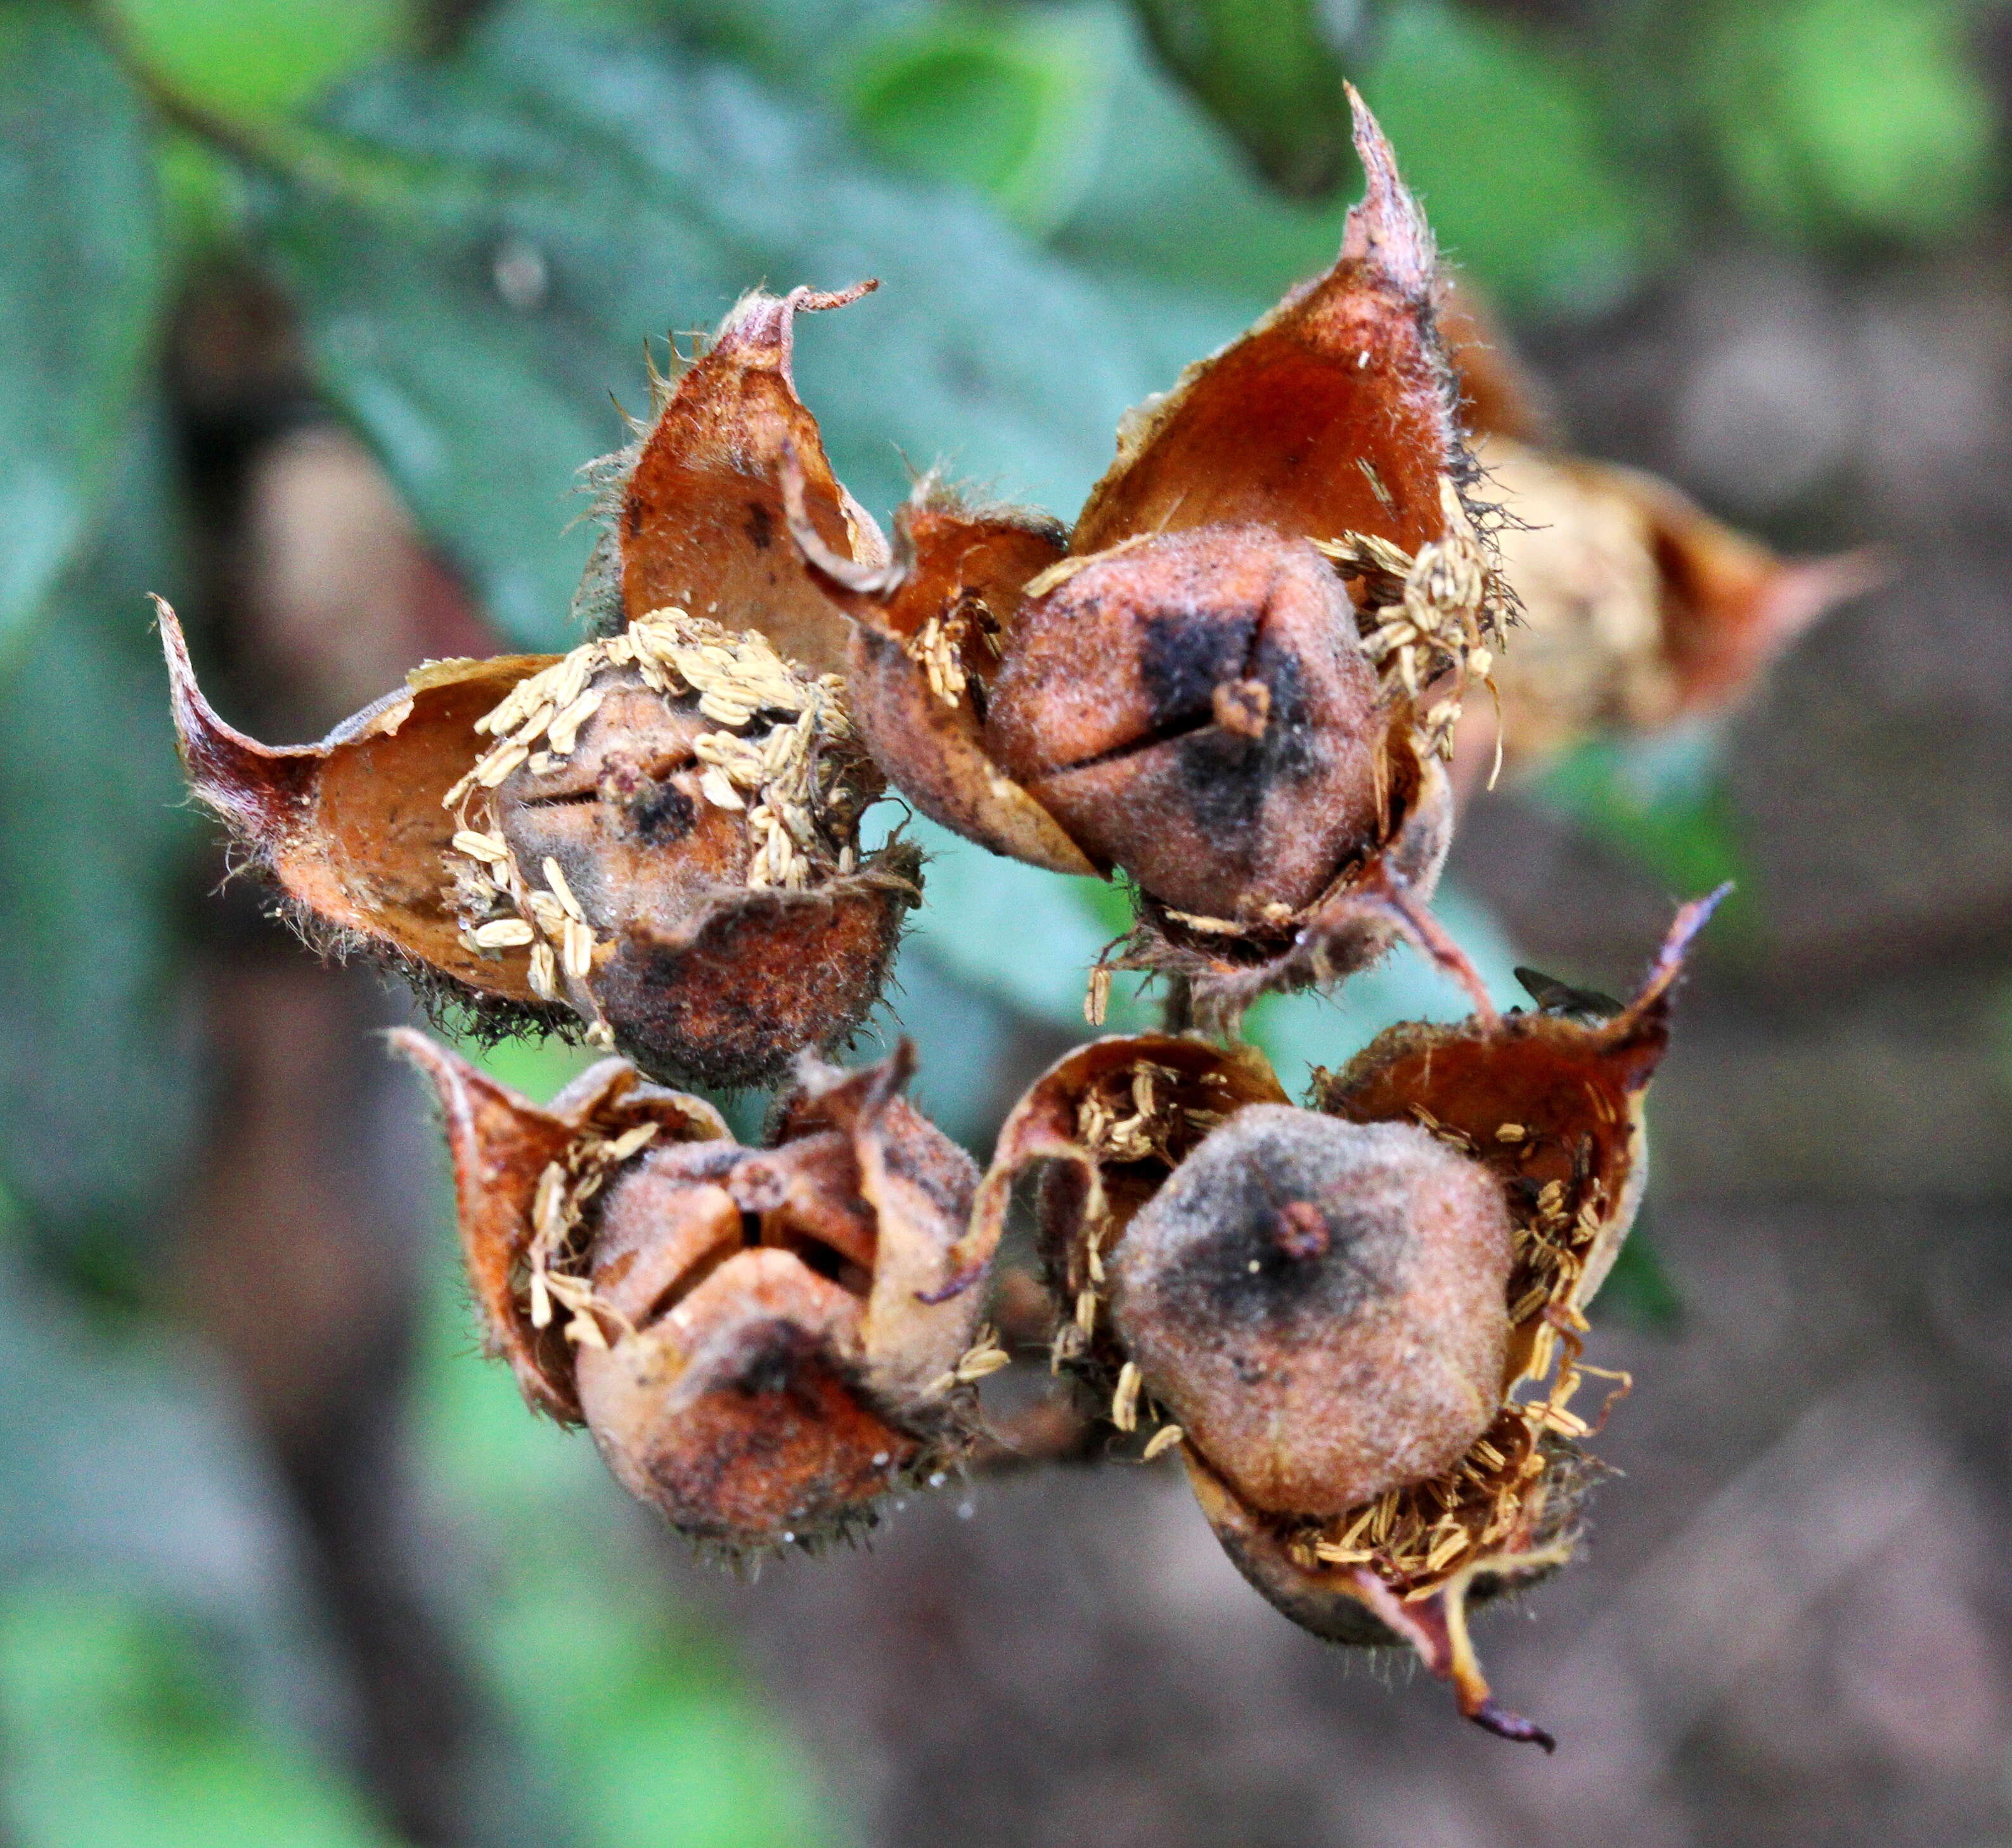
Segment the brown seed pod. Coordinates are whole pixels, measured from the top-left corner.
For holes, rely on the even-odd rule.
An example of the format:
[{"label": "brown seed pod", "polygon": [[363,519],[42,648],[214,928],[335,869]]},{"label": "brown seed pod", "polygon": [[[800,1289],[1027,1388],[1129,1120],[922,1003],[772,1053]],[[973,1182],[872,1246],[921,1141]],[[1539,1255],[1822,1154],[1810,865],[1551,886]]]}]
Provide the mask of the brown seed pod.
[{"label": "brown seed pod", "polygon": [[1450,381],[1432,322],[1436,262],[1429,233],[1368,109],[1355,98],[1357,143],[1369,180],[1335,265],[1125,421],[1115,461],[1068,535],[1031,515],[964,507],[926,482],[898,522],[894,559],[870,566],[834,554],[808,504],[790,524],[805,557],[857,626],[849,682],[861,738],[895,785],[928,814],[991,849],[1065,872],[1126,873],[1138,890],[1140,926],[1116,964],[1190,980],[1201,1018],[1226,1027],[1258,993],[1332,979],[1372,960],[1389,939],[1386,919],[1339,902],[1386,870],[1429,892],[1444,855],[1450,813],[1440,760],[1469,674],[1486,674],[1504,611],[1455,432]]},{"label": "brown seed pod", "polygon": [[1440,322],[1460,382],[1477,461],[1509,516],[1497,535],[1503,575],[1516,587],[1521,625],[1495,677],[1498,701],[1473,704],[1460,725],[1453,774],[1463,789],[1489,774],[1497,750],[1511,774],[1528,774],[1592,737],[1649,734],[1732,708],[1753,691],[1775,661],[1829,609],[1879,584],[1886,571],[1877,554],[1864,550],[1815,560],[1787,561],[1710,516],[1670,483],[1636,470],[1584,459],[1562,450],[1547,411],[1483,308],[1469,294],[1451,302]]},{"label": "brown seed pod", "polygon": [[1509,1332],[1506,1293],[1512,1256],[1509,1220],[1500,1190],[1485,1170],[1411,1123],[1355,1124],[1279,1105],[1252,1105],[1209,1134],[1135,1218],[1111,1262],[1112,1330],[1150,1391],[1247,1505],[1272,1515],[1339,1516],[1387,1492],[1427,1480],[1456,1463],[1496,1417]]},{"label": "brown seed pod", "polygon": [[[1051,1285],[1066,1316],[1056,1348],[1121,1431],[1152,1429],[1146,1455],[1179,1445],[1201,1506],[1238,1568],[1279,1609],[1314,1633],[1342,1643],[1410,1643],[1433,1672],[1453,1681],[1464,1714],[1505,1736],[1548,1741],[1492,1701],[1466,1634],[1466,1606],[1546,1574],[1570,1558],[1589,1465],[1579,1445],[1593,1428],[1571,1403],[1593,1370],[1579,1362],[1586,1306],[1611,1266],[1638,1206],[1643,1173],[1640,1102],[1668,1041],[1670,988],[1718,895],[1682,911],[1640,994],[1608,1017],[1573,1011],[1499,1016],[1468,969],[1481,1007],[1465,1024],[1393,1028],[1340,1074],[1318,1074],[1309,1110],[1291,1109],[1261,1055],[1182,1035],[1107,1039],[1076,1049],[1040,1079],[1009,1117],[974,1212],[975,1230],[1001,1217],[1016,1173],[1042,1163],[1038,1238]],[[1429,931],[1423,946],[1450,963],[1458,952]]]},{"label": "brown seed pod", "polygon": [[[619,1048],[656,1076],[731,1086],[773,1078],[800,1049],[842,1045],[878,999],[904,911],[917,898],[919,856],[897,846],[861,864],[858,821],[883,784],[853,735],[840,682],[814,665],[837,657],[844,627],[779,532],[778,458],[794,458],[806,518],[835,546],[879,557],[885,545],[834,482],[788,373],[793,312],[854,297],[748,297],[662,401],[638,449],[599,467],[610,529],[583,596],[601,634],[565,655],[433,663],[316,746],[272,750],[225,726],[201,696],[173,613],[161,610],[183,755],[197,793],[223,816],[323,943],[378,950],[490,1021],[527,1018]],[[689,607],[647,604],[674,587]]]},{"label": "brown seed pod", "polygon": [[910,1050],[854,1073],[808,1063],[765,1149],[739,1147],[708,1105],[644,1083],[625,1062],[603,1062],[540,1109],[417,1034],[401,1031],[394,1043],[430,1076],[441,1096],[455,1171],[464,1255],[490,1344],[509,1359],[532,1405],[588,1428],[617,1479],[688,1536],[735,1549],[818,1541],[873,1518],[874,1503],[890,1488],[954,1463],[970,1438],[972,1381],[1004,1358],[978,1326],[976,1292],[932,1301],[966,1227],[976,1170],[968,1157],[897,1095],[913,1063]]}]

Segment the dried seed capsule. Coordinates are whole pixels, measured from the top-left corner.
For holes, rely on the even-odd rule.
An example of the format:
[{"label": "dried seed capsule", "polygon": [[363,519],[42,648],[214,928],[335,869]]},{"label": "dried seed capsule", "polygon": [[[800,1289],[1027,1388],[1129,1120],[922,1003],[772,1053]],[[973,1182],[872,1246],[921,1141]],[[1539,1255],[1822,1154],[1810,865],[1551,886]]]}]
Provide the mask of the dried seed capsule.
[{"label": "dried seed capsule", "polygon": [[[226,727],[201,697],[171,611],[161,619],[184,757],[195,791],[229,821],[312,931],[337,947],[369,946],[493,1020],[527,1020],[621,1048],[657,1076],[732,1086],[774,1078],[801,1049],[842,1045],[878,999],[904,911],[917,899],[918,856],[899,846],[860,863],[858,821],[883,784],[854,737],[839,685],[819,668],[843,653],[843,624],[776,532],[780,457],[794,458],[804,515],[835,548],[880,558],[885,543],[834,482],[789,375],[793,314],[853,299],[798,292],[781,300],[757,294],[739,304],[705,354],[659,395],[656,418],[636,450],[597,466],[609,535],[590,565],[579,606],[601,633],[567,655],[434,663],[316,746],[273,751]],[[725,621],[644,600],[670,586]],[[762,630],[734,630],[734,618],[759,618]]]},{"label": "dried seed capsule", "polygon": [[1467,1636],[1466,1606],[1548,1574],[1571,1558],[1589,1467],[1579,1444],[1599,1422],[1573,1402],[1596,1371],[1579,1362],[1586,1309],[1625,1238],[1643,1185],[1642,1098],[1668,1042],[1669,995],[1686,950],[1718,896],[1682,910],[1641,992],[1625,1006],[1593,1008],[1574,990],[1556,1010],[1501,1017],[1443,935],[1414,913],[1395,914],[1477,994],[1477,1014],[1463,1024],[1393,1028],[1340,1074],[1317,1073],[1311,1109],[1293,1110],[1261,1056],[1182,1035],[1104,1039],[1075,1049],[1040,1078],[1010,1115],[974,1208],[972,1237],[990,1250],[1018,1172],[1041,1163],[1037,1241],[1059,1319],[1056,1355],[1119,1426],[1137,1405],[1168,1419],[1197,1497],[1229,1554],[1253,1585],[1297,1623],[1340,1643],[1407,1643],[1455,1688],[1463,1714],[1504,1736],[1549,1744],[1546,1735],[1493,1702]]},{"label": "dried seed capsule", "polygon": [[1386,722],[1344,587],[1312,547],[1246,525],[1175,534],[1096,558],[1022,608],[991,691],[984,733],[995,758],[1097,862],[1125,867],[1155,899],[1183,911],[1258,922],[1274,906],[1296,913],[1317,897],[1379,827],[1375,757]]},{"label": "dried seed capsule", "polygon": [[1359,1125],[1282,1106],[1254,1105],[1211,1133],[1131,1223],[1112,1264],[1112,1328],[1152,1394],[1180,1424],[1190,1444],[1252,1508],[1279,1515],[1332,1516],[1438,1474],[1458,1461],[1497,1415],[1509,1330],[1506,1290],[1512,1260],[1510,1223],[1500,1186],[1488,1172],[1412,1124]]},{"label": "dried seed capsule", "polygon": [[1204,1023],[1226,1028],[1260,993],[1336,979],[1372,959],[1389,941],[1388,921],[1347,902],[1365,881],[1390,874],[1429,892],[1446,853],[1450,808],[1440,766],[1471,662],[1499,643],[1504,607],[1454,432],[1454,401],[1432,320],[1436,264],[1430,236],[1368,110],[1354,98],[1357,141],[1369,183],[1334,266],[1123,422],[1117,458],[1068,535],[1030,515],[965,507],[925,482],[901,520],[892,562],[865,564],[826,545],[809,502],[790,507],[791,532],[812,568],[857,625],[848,685],[861,736],[892,782],[928,814],[991,849],[1060,871],[1129,874],[1139,895],[1139,926],[1115,965],[1186,977]]},{"label": "dried seed capsule", "polygon": [[510,1358],[533,1404],[589,1430],[615,1476],[685,1534],[733,1549],[816,1541],[873,1518],[874,1504],[890,1487],[952,1462],[969,1437],[969,1360],[980,1340],[976,1291],[933,1301],[961,1248],[976,1171],[967,1156],[895,1094],[911,1066],[909,1052],[857,1073],[810,1066],[765,1149],[737,1146],[710,1106],[645,1084],[621,1061],[605,1062],[540,1110],[417,1034],[401,1032],[396,1042],[435,1082],[447,1120],[470,1279],[491,1343]]}]

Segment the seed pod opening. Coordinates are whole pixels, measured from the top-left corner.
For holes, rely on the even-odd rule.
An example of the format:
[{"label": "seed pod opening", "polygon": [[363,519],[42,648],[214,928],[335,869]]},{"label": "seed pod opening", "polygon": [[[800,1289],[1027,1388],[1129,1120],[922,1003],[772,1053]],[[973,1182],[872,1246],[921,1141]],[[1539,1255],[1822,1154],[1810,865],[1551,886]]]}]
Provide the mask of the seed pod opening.
[{"label": "seed pod opening", "polygon": [[541,1110],[417,1034],[399,1034],[398,1048],[428,1072],[442,1099],[455,1163],[465,1252],[491,1342],[510,1358],[533,1405],[587,1427],[616,1478],[687,1535],[733,1550],[818,1541],[869,1520],[886,1490],[954,1462],[970,1438],[969,1355],[983,1347],[974,1291],[926,1301],[972,1250],[965,1234],[976,1171],[968,1156],[894,1095],[910,1067],[908,1051],[859,1073],[809,1066],[768,1148],[737,1146],[708,1106],[639,1083],[632,1066],[608,1061]]},{"label": "seed pod opening", "polygon": [[994,849],[1061,871],[1125,873],[1137,888],[1140,924],[1115,964],[1186,978],[1202,1020],[1225,1028],[1261,992],[1335,980],[1375,957],[1389,940],[1382,920],[1339,901],[1386,870],[1428,892],[1443,860],[1450,813],[1440,763],[1469,674],[1486,674],[1505,610],[1489,562],[1487,510],[1462,497],[1473,473],[1457,444],[1450,379],[1432,322],[1436,262],[1429,233],[1368,109],[1352,97],[1368,187],[1334,265],[1123,422],[1117,459],[1084,507],[1065,550],[1029,517],[960,512],[928,486],[898,523],[894,560],[873,568],[829,554],[808,507],[790,524],[806,561],[858,627],[848,681],[863,742],[894,783],[928,814]]},{"label": "seed pod opening", "polygon": [[[885,542],[836,484],[789,374],[794,313],[853,301],[858,290],[837,295],[748,296],[674,383],[658,380],[654,419],[636,447],[593,468],[609,525],[576,605],[599,633],[565,655],[431,664],[317,746],[273,751],[230,729],[201,699],[173,613],[162,610],[178,725],[192,784],[246,841],[311,932],[335,947],[368,947],[401,964],[433,998],[466,1002],[487,1027],[534,1024],[619,1048],[656,1076],[733,1087],[775,1078],[800,1050],[842,1046],[879,999],[904,911],[917,899],[919,856],[901,845],[863,861],[858,823],[883,785],[853,735],[840,682],[821,667],[843,657],[845,628],[780,532],[780,465],[790,458],[800,512],[837,557],[885,559]],[[670,587],[690,601],[661,607],[646,600]]]},{"label": "seed pod opening", "polygon": [[1280,1106],[1253,1105],[1210,1134],[1133,1221],[1112,1259],[1112,1319],[1117,1338],[1196,1450],[1251,1507],[1275,1514],[1331,1516],[1439,1474],[1460,1458],[1497,1414],[1509,1330],[1506,1292],[1512,1258],[1509,1220],[1500,1187],[1486,1170],[1409,1123],[1357,1125]]}]

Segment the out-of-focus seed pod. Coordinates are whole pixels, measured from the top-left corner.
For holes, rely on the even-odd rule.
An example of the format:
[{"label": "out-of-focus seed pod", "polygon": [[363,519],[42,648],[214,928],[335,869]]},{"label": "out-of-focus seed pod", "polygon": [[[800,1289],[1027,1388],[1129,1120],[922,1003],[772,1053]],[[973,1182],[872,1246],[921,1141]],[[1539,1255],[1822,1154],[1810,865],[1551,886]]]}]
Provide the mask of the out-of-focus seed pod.
[{"label": "out-of-focus seed pod", "polygon": [[509,1359],[530,1403],[566,1422],[584,1422],[619,1480],[687,1536],[732,1549],[808,1544],[868,1521],[886,1491],[955,1462],[972,1433],[970,1386],[997,1351],[977,1326],[980,1291],[940,1292],[956,1265],[974,1256],[966,1226],[976,1170],[967,1156],[897,1095],[912,1063],[909,1051],[854,1073],[807,1063],[767,1148],[739,1147],[708,1105],[646,1084],[623,1061],[599,1064],[541,1109],[417,1034],[400,1032],[396,1045],[430,1077],[440,1095],[455,1164],[464,1254],[490,1344]]},{"label": "out-of-focus seed pod", "polygon": [[[839,680],[815,666],[839,657],[844,627],[780,530],[779,458],[793,458],[803,515],[836,549],[884,557],[884,542],[835,483],[789,375],[792,315],[854,297],[751,295],[659,402],[637,449],[596,466],[609,534],[590,566],[580,610],[601,632],[565,655],[433,663],[316,746],[272,750],[226,726],[202,699],[171,611],[161,617],[184,758],[196,792],[226,818],[311,932],[335,947],[373,949],[493,1022],[524,1018],[621,1049],[656,1076],[733,1086],[775,1077],[801,1049],[840,1045],[878,999],[904,912],[916,899],[919,857],[901,846],[862,860],[858,821],[883,783],[853,735]],[[682,607],[647,601],[672,588],[689,600]]]},{"label": "out-of-focus seed pod", "polygon": [[[1239,1569],[1281,1611],[1317,1634],[1347,1643],[1407,1643],[1455,1688],[1464,1714],[1507,1737],[1549,1741],[1492,1700],[1467,1636],[1467,1606],[1552,1572],[1571,1556],[1589,1465],[1579,1447],[1595,1427],[1572,1403],[1594,1370],[1579,1361],[1586,1305],[1612,1265],[1637,1209],[1644,1173],[1640,1103],[1668,1042],[1670,988],[1716,897],[1684,908],[1636,999],[1607,1014],[1581,1005],[1501,1017],[1471,970],[1461,969],[1481,1005],[1464,1024],[1394,1027],[1339,1074],[1318,1073],[1309,1109],[1292,1109],[1260,1055],[1181,1035],[1105,1039],[1076,1049],[1043,1075],[1008,1118],[974,1211],[974,1231],[997,1223],[1018,1173],[1040,1164],[1038,1242],[1063,1321],[1055,1350],[1120,1430],[1140,1433],[1150,1453],[1178,1447],[1202,1508]],[[1458,961],[1441,934],[1419,931],[1429,953]]]},{"label": "out-of-focus seed pod", "polygon": [[1139,927],[1115,964],[1186,979],[1202,1020],[1227,1027],[1259,993],[1333,980],[1372,960],[1389,941],[1388,920],[1345,901],[1386,874],[1429,893],[1446,850],[1450,808],[1442,764],[1464,685],[1499,644],[1504,599],[1492,573],[1486,510],[1466,502],[1449,376],[1432,322],[1437,264],[1430,235],[1368,109],[1355,98],[1356,141],[1369,183],[1334,266],[1124,421],[1117,456],[1068,535],[1029,515],[963,507],[926,482],[898,522],[894,560],[871,564],[835,554],[807,504],[791,528],[808,561],[856,625],[849,685],[862,739],[893,782],[924,812],[991,849],[1062,871],[1128,874],[1139,893]]},{"label": "out-of-focus seed pod", "polygon": [[1863,551],[1817,559],[1787,560],[1714,518],[1670,483],[1640,472],[1565,452],[1547,408],[1481,304],[1464,293],[1450,304],[1441,322],[1461,383],[1476,458],[1511,517],[1497,533],[1503,575],[1516,589],[1521,621],[1494,678],[1497,701],[1472,703],[1461,721],[1453,765],[1455,783],[1464,790],[1490,773],[1497,747],[1511,774],[1528,774],[1592,737],[1640,735],[1727,711],[1750,695],[1775,661],[1826,611],[1879,584],[1885,571],[1876,554]]}]

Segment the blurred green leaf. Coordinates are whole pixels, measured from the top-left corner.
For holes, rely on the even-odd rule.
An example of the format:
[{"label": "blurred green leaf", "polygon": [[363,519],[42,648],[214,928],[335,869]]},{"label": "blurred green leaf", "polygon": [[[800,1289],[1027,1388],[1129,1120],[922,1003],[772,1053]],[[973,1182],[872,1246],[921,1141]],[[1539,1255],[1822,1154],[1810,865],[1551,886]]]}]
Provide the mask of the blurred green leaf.
[{"label": "blurred green leaf", "polygon": [[[1119,888],[1091,878],[1065,878],[994,854],[920,818],[908,831],[928,851],[925,904],[910,927],[916,948],[955,981],[1064,1031],[1088,1035],[1083,1011],[1088,970],[1108,944],[1129,928],[1129,908]],[[1154,1017],[1129,999],[1136,985],[1122,980],[1114,987],[1109,1031],[1133,1031]]]},{"label": "blurred green leaf", "polygon": [[746,65],[772,83],[821,93],[844,70],[855,37],[883,30],[892,21],[926,19],[935,0],[557,0],[561,10],[589,23],[636,31],[669,25],[693,45]]},{"label": "blurred green leaf", "polygon": [[[130,1323],[114,1326],[84,1313],[31,1264],[19,1222],[0,1200],[0,1338],[9,1359],[0,1374],[0,1590],[30,1578],[51,1584],[86,1581],[202,1627],[236,1700],[276,1736],[332,1737],[345,1719],[311,1610],[312,1593],[297,1569],[282,1496],[224,1387],[194,1350]],[[22,1725],[15,1715],[0,1727],[12,1746]]]},{"label": "blurred green leaf", "polygon": [[976,201],[885,174],[855,154],[824,115],[776,98],[736,71],[657,38],[608,39],[527,5],[492,20],[452,65],[375,75],[346,91],[330,119],[351,153],[380,159],[380,192],[401,176],[402,192],[367,203],[285,189],[270,226],[274,248],[301,300],[319,376],[377,448],[429,531],[475,579],[504,632],[527,646],[564,645],[565,609],[590,536],[562,530],[583,504],[570,493],[577,467],[624,436],[605,394],[646,402],[639,353],[646,332],[710,323],[751,283],[835,285],[877,274],[881,294],[803,329],[798,381],[823,422],[839,470],[866,504],[885,507],[906,495],[909,469],[940,456],[1004,493],[1071,507],[1107,461],[1117,415],[1147,389],[1149,375],[1111,302],[1019,240]]},{"label": "blurred green leaf", "polygon": [[1358,80],[1397,151],[1406,180],[1419,195],[1444,252],[1512,306],[1584,312],[1608,305],[1634,283],[1647,260],[1650,204],[1637,181],[1608,154],[1596,75],[1570,42],[1454,9],[1442,0],[1407,0],[1390,12],[1379,57]]},{"label": "blurred green leaf", "polygon": [[30,660],[0,692],[0,888],[7,892],[8,930],[0,935],[0,1176],[39,1232],[75,1247],[158,1231],[159,1189],[182,1155],[196,1104],[186,1021],[173,990],[176,879],[196,832],[177,763],[147,591],[173,592],[178,561],[166,433],[151,418],[132,433],[102,523],[46,603],[49,618]]},{"label": "blurred green leaf", "polygon": [[1596,1298],[1602,1315],[1652,1333],[1671,1333],[1682,1324],[1684,1312],[1683,1296],[1659,1258],[1652,1236],[1639,1223],[1625,1244]]},{"label": "blurred green leaf", "polygon": [[408,48],[415,37],[415,0],[344,0],[341,5],[303,5],[297,0],[106,0],[105,9],[130,55],[177,97],[227,116],[269,117],[295,111],[341,77],[377,58]]},{"label": "blurred green leaf", "polygon": [[1037,235],[1056,228],[1078,201],[1093,172],[1108,101],[1113,37],[1087,12],[958,8],[946,9],[879,35],[854,55],[846,97],[854,127],[869,147],[910,173],[969,185],[989,195],[1011,222]]},{"label": "blurred green leaf", "polygon": [[1131,0],[1159,57],[1190,89],[1273,184],[1290,196],[1318,199],[1331,194],[1355,171],[1340,51],[1364,7],[1318,0]]},{"label": "blurred green leaf", "polygon": [[1721,159],[1741,204],[1766,229],[1807,238],[1866,233],[1911,240],[1932,240],[1975,218],[1995,187],[1996,111],[1971,41],[1974,10],[1950,0],[1791,0],[1765,8],[1721,5],[1706,47],[1702,85]]},{"label": "blurred green leaf", "polygon": [[164,288],[164,258],[144,111],[132,90],[73,8],[35,0],[0,3],[0,667],[10,671],[55,580],[76,554],[106,484],[142,371],[152,354]]},{"label": "blurred green leaf", "polygon": [[216,1843],[255,1843],[261,1848],[391,1848],[391,1839],[370,1821],[356,1794],[297,1747],[287,1749],[244,1722],[210,1679],[202,1641],[158,1605],[75,1580],[37,1585],[0,1594],[0,1720],[9,1740],[9,1839],[23,1848],[213,1848]]}]

